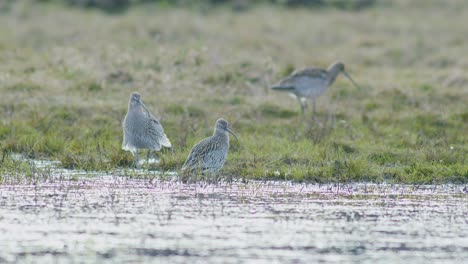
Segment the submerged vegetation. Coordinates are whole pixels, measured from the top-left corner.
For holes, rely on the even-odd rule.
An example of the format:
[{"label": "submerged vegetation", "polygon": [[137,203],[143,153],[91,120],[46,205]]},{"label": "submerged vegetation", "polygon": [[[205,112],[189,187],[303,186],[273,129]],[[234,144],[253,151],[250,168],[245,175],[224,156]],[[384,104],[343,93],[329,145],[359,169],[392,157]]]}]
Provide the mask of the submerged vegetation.
[{"label": "submerged vegetation", "polygon": [[[277,179],[325,182],[363,181],[417,183],[468,182],[467,145],[468,117],[468,59],[459,55],[468,53],[465,19],[468,14],[468,3],[452,0],[450,5],[434,1],[394,1],[390,4],[375,3],[371,8],[354,11],[334,9],[285,9],[259,4],[240,14],[221,7],[206,12],[187,8],[174,8],[163,5],[139,5],[124,12],[112,15],[93,9],[70,8],[52,1],[39,4],[21,0],[0,9],[0,39],[0,145],[3,155],[0,165],[0,176],[21,169],[24,175],[34,175],[30,167],[12,160],[11,153],[20,153],[30,158],[59,160],[65,168],[106,171],[130,166],[134,157],[121,149],[122,134],[121,123],[126,111],[129,93],[136,91],[141,92],[147,106],[159,117],[174,148],[157,153],[161,163],[151,165],[151,169],[166,171],[180,169],[190,149],[197,141],[212,134],[212,123],[219,117],[227,118],[240,141],[233,141],[223,174],[246,179]],[[302,116],[295,100],[269,90],[269,86],[295,69],[310,66],[326,67],[335,60],[343,61],[361,89],[354,87],[342,77],[317,101],[318,116],[315,120],[308,114]]]}]

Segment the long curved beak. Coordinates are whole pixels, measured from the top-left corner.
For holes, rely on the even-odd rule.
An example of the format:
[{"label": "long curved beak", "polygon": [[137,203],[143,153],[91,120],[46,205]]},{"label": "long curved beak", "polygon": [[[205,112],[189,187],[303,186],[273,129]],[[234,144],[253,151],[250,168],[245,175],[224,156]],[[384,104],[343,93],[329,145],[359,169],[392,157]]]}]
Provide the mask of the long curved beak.
[{"label": "long curved beak", "polygon": [[139,102],[146,111],[149,116],[151,116],[150,112],[149,111],[145,104],[144,104],[141,100],[140,98]]},{"label": "long curved beak", "polygon": [[343,70],[342,72],[343,74],[344,75],[351,81],[356,88],[360,89],[362,88],[358,85],[357,84],[346,71]]},{"label": "long curved beak", "polygon": [[233,135],[237,141],[239,141],[237,137],[234,133],[234,131],[233,133],[230,129],[226,128],[226,131]]}]

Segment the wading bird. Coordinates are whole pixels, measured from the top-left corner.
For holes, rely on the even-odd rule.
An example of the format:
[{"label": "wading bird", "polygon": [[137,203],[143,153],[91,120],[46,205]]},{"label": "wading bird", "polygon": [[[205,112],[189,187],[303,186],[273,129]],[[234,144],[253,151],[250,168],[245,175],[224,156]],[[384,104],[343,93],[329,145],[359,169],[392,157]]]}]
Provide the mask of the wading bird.
[{"label": "wading bird", "polygon": [[148,163],[151,150],[159,151],[162,146],[170,148],[171,147],[171,143],[164,132],[163,128],[157,119],[151,114],[146,106],[142,101],[139,93],[134,92],[130,96],[127,113],[123,122],[123,136],[122,149],[130,151],[136,156],[135,166],[138,167],[139,158],[138,153],[138,149],[148,149],[147,156],[147,161]]},{"label": "wading bird", "polygon": [[311,68],[307,68],[293,73],[270,88],[274,90],[288,92],[294,95],[300,103],[302,113],[304,113],[307,107],[307,99],[311,97],[313,105],[313,113],[315,116],[316,108],[316,98],[324,93],[330,85],[332,85],[339,73],[343,73],[359,90],[359,87],[345,70],[345,65],[340,62],[336,62],[327,69]]},{"label": "wading bird", "polygon": [[228,122],[221,118],[216,121],[213,136],[204,139],[194,146],[190,152],[182,168],[183,173],[191,173],[214,174],[218,172],[224,165],[229,149],[229,137],[228,133],[232,134],[238,141],[237,137],[228,127]]}]

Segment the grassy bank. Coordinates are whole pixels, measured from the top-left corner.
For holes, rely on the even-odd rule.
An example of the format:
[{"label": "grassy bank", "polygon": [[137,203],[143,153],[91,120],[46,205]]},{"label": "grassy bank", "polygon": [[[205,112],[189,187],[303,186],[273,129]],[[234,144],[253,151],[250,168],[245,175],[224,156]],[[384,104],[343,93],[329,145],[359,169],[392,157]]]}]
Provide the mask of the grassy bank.
[{"label": "grassy bank", "polygon": [[[392,5],[380,4],[358,12],[332,9],[287,9],[259,6],[239,14],[222,7],[205,12],[148,5],[139,6],[119,15],[109,15],[96,10],[70,9],[60,5],[19,3],[0,13],[0,61],[0,147],[7,156],[0,165],[5,172],[13,165],[7,153],[21,153],[30,157],[60,160],[65,167],[92,170],[109,170],[130,165],[134,157],[120,149],[122,137],[121,122],[125,115],[129,94],[139,90],[145,103],[159,117],[174,147],[158,154],[162,162],[153,169],[174,170],[180,168],[193,144],[211,134],[215,120],[225,116],[241,140],[234,141],[223,174],[246,178],[327,181],[384,181],[412,183],[467,182],[468,76],[468,38],[465,23],[468,12],[468,4],[458,0],[445,5],[437,1],[394,1]],[[341,77],[318,101],[318,121],[299,113],[298,103],[287,95],[270,91],[267,87],[295,69],[313,65],[326,67],[335,60],[344,61],[348,71],[363,88],[358,89]]]}]

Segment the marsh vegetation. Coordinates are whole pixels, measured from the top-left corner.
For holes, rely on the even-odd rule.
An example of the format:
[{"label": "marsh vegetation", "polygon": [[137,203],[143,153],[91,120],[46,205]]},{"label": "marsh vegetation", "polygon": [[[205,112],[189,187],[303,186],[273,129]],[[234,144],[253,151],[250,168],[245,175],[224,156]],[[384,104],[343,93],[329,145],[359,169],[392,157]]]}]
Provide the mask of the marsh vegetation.
[{"label": "marsh vegetation", "polygon": [[[378,1],[368,8],[356,10],[325,8],[287,8],[258,4],[240,13],[222,5],[207,9],[190,7],[176,8],[167,5],[141,4],[115,15],[96,9],[73,8],[54,2],[17,1],[0,7],[0,145],[3,155],[0,165],[1,175],[20,169],[31,170],[28,166],[11,158],[13,152],[34,159],[58,160],[64,168],[109,172],[129,166],[133,160],[131,154],[121,150],[122,134],[121,123],[125,114],[129,94],[136,90],[144,96],[146,104],[160,119],[174,148],[159,153],[160,163],[151,165],[149,170],[172,171],[180,169],[191,147],[201,139],[212,134],[212,124],[219,117],[227,118],[239,137],[239,143],[233,140],[223,174],[245,179],[274,179],[321,182],[363,181],[413,183],[467,182],[468,73],[466,21],[468,5],[465,1],[452,1],[448,5],[437,1]],[[296,101],[273,92],[268,87],[295,69],[310,66],[326,67],[335,60],[343,61],[361,89],[341,78],[317,101],[318,116],[314,121],[309,114],[301,115]]]}]

